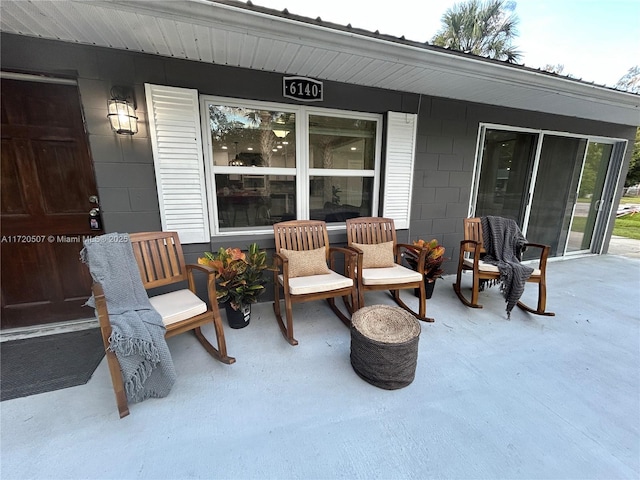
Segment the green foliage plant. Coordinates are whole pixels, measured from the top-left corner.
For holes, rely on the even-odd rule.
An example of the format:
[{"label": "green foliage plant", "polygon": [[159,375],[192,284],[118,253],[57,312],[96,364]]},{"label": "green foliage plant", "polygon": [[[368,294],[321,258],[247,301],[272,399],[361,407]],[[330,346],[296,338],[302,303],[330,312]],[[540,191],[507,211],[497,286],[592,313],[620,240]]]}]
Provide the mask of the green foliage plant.
[{"label": "green foliage plant", "polygon": [[[434,280],[441,277],[444,272],[442,268],[442,264],[446,260],[443,256],[446,248],[439,244],[437,240],[426,241],[422,239],[420,239],[413,242],[413,246],[414,246],[422,250],[427,250],[425,258],[424,271],[424,275],[426,279]],[[408,263],[412,268],[417,270],[417,264],[418,258],[412,251],[407,250],[405,257]]]},{"label": "green foliage plant", "polygon": [[204,257],[198,258],[198,263],[210,267],[215,271],[216,281],[217,299],[219,303],[228,303],[234,310],[238,310],[251,303],[256,303],[258,298],[265,290],[266,281],[264,277],[264,271],[268,269],[266,251],[260,250],[258,244],[252,243],[245,254],[240,248],[220,248],[216,253],[204,252]]}]

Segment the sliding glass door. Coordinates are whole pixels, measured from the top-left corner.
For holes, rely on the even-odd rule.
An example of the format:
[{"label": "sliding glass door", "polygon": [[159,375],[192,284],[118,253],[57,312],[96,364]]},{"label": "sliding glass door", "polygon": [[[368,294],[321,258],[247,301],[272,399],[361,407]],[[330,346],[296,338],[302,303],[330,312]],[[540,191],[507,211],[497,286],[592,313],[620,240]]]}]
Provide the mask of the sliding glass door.
[{"label": "sliding glass door", "polygon": [[593,240],[593,234],[598,220],[603,209],[604,202],[602,196],[604,186],[607,173],[607,169],[613,148],[613,144],[590,142],[588,146],[586,158],[580,179],[580,184],[572,219],[570,232],[566,249],[566,253],[575,252],[590,251]]},{"label": "sliding glass door", "polygon": [[476,171],[471,209],[473,216],[495,215],[515,219],[530,242],[546,244],[551,246],[550,256],[561,256],[568,253],[596,251],[596,236],[604,236],[614,189],[607,193],[611,198],[603,199],[603,192],[610,164],[615,151],[622,155],[624,148],[615,149],[616,141],[606,139],[595,142],[587,138],[541,131],[498,127],[481,127],[481,154]]},{"label": "sliding glass door", "polygon": [[536,178],[536,183],[527,224],[527,236],[535,242],[550,245],[551,249],[550,256],[562,256],[569,232],[574,204],[576,198],[578,181],[587,143],[587,139],[582,139],[546,134],[542,138],[542,145],[540,153]]},{"label": "sliding glass door", "polygon": [[477,193],[476,211],[478,216],[490,215],[511,218],[517,221],[519,225],[523,224],[533,166],[538,135],[530,133],[496,130],[487,130],[485,134],[482,161],[482,167],[479,177],[479,186]]}]

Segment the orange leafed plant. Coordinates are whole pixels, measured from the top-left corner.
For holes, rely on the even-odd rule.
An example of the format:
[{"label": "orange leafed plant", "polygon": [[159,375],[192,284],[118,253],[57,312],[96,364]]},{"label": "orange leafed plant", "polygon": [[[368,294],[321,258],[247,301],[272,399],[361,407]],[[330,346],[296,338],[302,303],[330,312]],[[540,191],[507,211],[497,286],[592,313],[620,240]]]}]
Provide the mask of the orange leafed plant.
[{"label": "orange leafed plant", "polygon": [[263,278],[263,271],[268,268],[266,261],[266,252],[259,249],[256,243],[250,245],[247,254],[238,248],[220,248],[216,253],[204,252],[204,257],[198,258],[198,264],[209,266],[215,271],[217,292],[217,298],[220,303],[229,302],[235,311],[247,304],[256,302],[259,295],[264,292],[266,282]]},{"label": "orange leafed plant", "polygon": [[[433,279],[441,277],[444,272],[441,266],[446,259],[444,258],[445,248],[435,239],[428,241],[421,239],[419,239],[413,242],[413,245],[421,249],[427,249],[427,253],[425,259],[425,263],[424,267],[425,277],[429,279]],[[417,269],[417,259],[411,254],[406,256],[408,264]]]}]

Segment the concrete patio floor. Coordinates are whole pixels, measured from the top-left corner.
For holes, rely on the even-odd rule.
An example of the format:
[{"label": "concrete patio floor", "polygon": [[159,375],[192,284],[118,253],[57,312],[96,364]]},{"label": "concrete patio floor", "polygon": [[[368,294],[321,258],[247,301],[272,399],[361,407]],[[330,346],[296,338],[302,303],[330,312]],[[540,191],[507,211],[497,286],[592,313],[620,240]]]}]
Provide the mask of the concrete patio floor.
[{"label": "concrete patio floor", "polygon": [[[130,416],[119,420],[105,360],[86,385],[1,403],[1,479],[50,479],[317,478],[399,479],[410,478],[636,479],[640,477],[640,260],[610,254],[553,262],[548,266],[549,306],[556,317],[531,316],[515,308],[510,321],[505,318],[503,298],[495,287],[481,294],[484,310],[465,308],[454,295],[451,275],[439,281],[427,312],[436,318],[435,324],[422,324],[416,379],[408,387],[393,391],[381,390],[361,380],[350,367],[350,334],[323,301],[294,306],[297,347],[291,347],[280,334],[269,303],[254,306],[250,327],[240,330],[226,329],[229,352],[237,358],[237,364],[226,366],[210,358],[190,333],[167,340],[179,377],[169,397],[132,404]],[[367,295],[367,304],[393,304],[386,291]],[[525,298],[533,302],[535,285],[528,285]],[[213,339],[213,329],[204,332]]]}]

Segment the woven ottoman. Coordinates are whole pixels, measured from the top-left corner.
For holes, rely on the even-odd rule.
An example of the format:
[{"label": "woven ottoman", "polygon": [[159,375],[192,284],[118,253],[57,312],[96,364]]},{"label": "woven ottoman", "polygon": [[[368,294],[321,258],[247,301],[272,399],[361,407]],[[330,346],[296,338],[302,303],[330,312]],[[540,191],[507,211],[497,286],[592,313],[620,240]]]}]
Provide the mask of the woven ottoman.
[{"label": "woven ottoman", "polygon": [[354,370],[362,379],[375,386],[389,390],[402,388],[410,384],[414,380],[417,361],[418,342],[421,329],[419,323],[413,315],[399,307],[380,305],[374,305],[368,307],[364,307],[353,314],[351,332],[351,363]]}]

